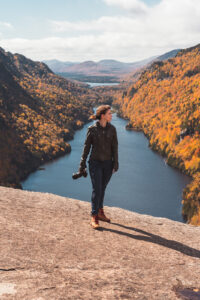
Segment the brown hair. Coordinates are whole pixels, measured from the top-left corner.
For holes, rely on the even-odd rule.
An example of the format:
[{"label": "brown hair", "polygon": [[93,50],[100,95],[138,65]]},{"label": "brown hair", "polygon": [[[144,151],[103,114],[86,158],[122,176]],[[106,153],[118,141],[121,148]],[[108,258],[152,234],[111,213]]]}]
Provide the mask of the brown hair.
[{"label": "brown hair", "polygon": [[100,105],[96,110],[96,114],[91,115],[89,118],[89,119],[93,119],[94,120],[99,119],[99,120],[101,119],[101,115],[106,113],[107,111],[107,110],[111,109],[110,105]]}]

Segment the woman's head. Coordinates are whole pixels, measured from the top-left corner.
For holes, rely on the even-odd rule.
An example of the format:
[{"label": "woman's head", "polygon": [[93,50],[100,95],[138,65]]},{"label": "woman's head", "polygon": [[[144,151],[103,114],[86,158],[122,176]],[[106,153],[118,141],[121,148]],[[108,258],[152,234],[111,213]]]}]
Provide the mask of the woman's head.
[{"label": "woman's head", "polygon": [[93,119],[94,120],[98,119],[99,120],[104,119],[109,122],[111,121],[112,117],[111,109],[110,105],[100,105],[96,110],[96,114],[91,115],[89,119]]}]

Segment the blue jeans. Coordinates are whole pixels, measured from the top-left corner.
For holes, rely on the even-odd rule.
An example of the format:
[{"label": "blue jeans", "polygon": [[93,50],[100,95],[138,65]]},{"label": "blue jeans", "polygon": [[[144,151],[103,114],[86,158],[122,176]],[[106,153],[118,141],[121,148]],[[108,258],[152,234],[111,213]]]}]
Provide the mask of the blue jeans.
[{"label": "blue jeans", "polygon": [[107,185],[110,180],[112,175],[113,165],[113,161],[111,160],[100,161],[98,160],[89,160],[89,171],[92,183],[92,193],[91,202],[92,206],[91,215],[99,214],[98,213],[99,208],[103,208],[103,204],[105,191]]}]

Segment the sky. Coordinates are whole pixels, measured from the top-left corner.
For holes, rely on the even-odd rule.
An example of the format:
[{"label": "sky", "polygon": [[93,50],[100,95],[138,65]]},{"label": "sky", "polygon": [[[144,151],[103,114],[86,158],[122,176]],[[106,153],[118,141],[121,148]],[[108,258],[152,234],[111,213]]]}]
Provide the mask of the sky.
[{"label": "sky", "polygon": [[133,62],[145,59],[153,56],[160,55],[175,49],[191,47],[200,43],[200,0],[33,0],[0,0],[0,47],[12,53],[20,53],[33,60],[40,61],[54,59],[65,61],[80,62],[89,60],[98,61],[104,59],[113,59],[125,62]]}]

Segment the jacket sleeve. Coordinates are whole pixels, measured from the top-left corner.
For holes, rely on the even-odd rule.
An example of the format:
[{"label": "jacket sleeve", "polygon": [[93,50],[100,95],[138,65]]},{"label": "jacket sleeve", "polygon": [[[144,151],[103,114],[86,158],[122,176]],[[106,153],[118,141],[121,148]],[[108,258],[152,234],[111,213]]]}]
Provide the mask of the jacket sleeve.
[{"label": "jacket sleeve", "polygon": [[114,135],[112,141],[112,153],[114,161],[114,167],[115,171],[117,171],[119,167],[118,156],[118,141],[116,128],[114,126]]},{"label": "jacket sleeve", "polygon": [[80,165],[79,170],[82,170],[86,168],[87,167],[86,165],[86,161],[88,154],[89,154],[92,142],[92,137],[90,128],[89,127],[86,135],[85,143],[84,141],[84,146],[80,162]]}]

